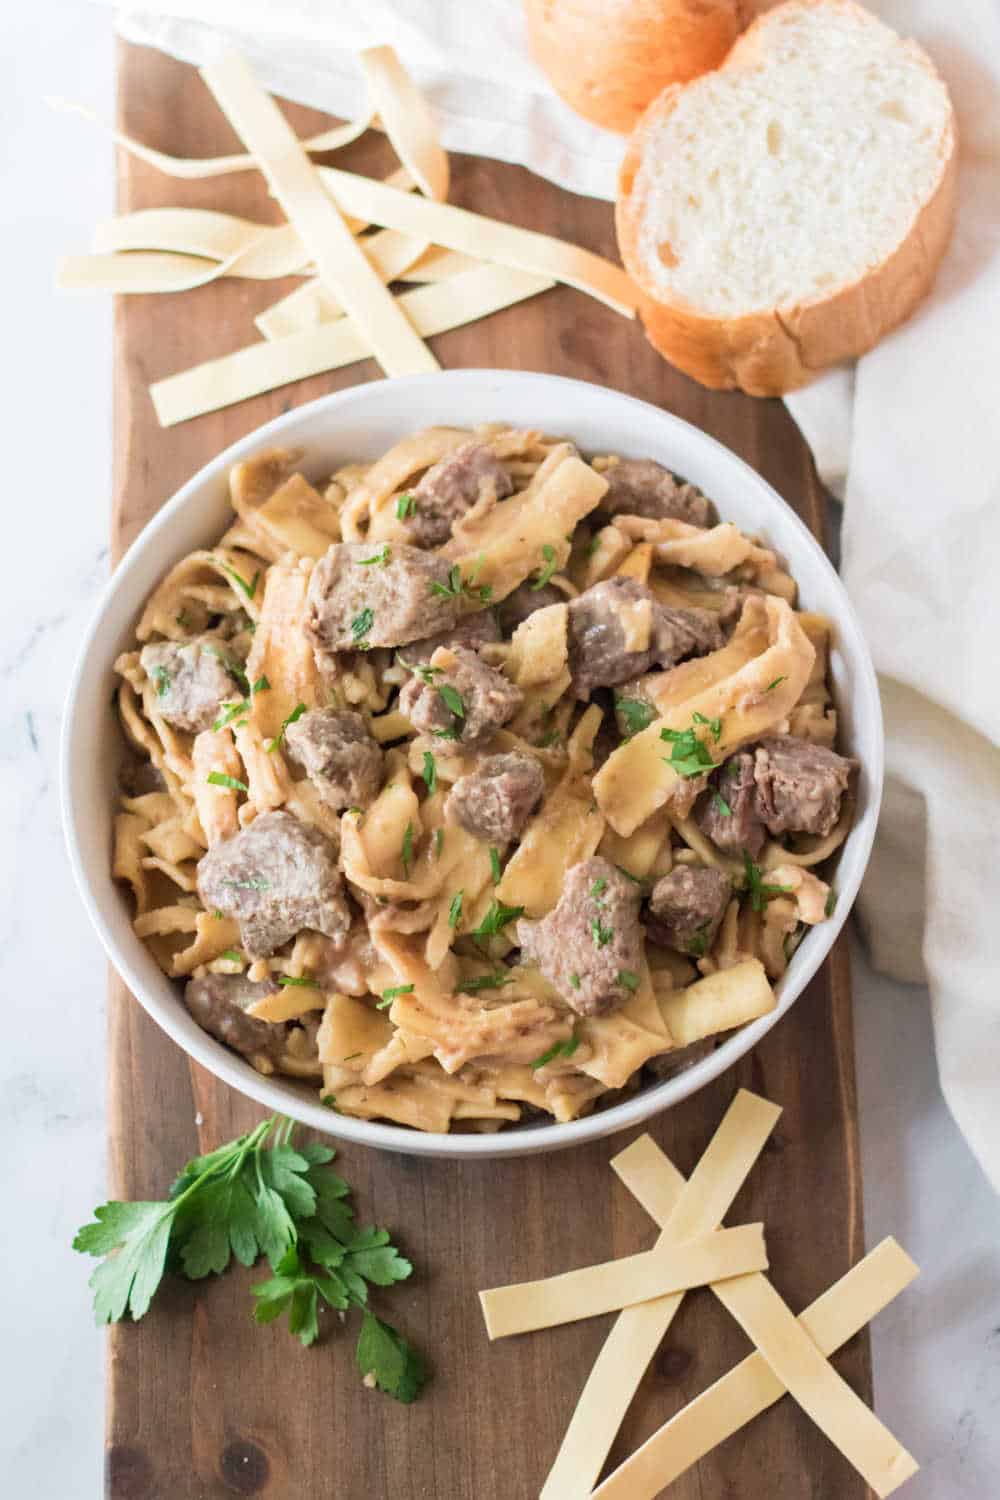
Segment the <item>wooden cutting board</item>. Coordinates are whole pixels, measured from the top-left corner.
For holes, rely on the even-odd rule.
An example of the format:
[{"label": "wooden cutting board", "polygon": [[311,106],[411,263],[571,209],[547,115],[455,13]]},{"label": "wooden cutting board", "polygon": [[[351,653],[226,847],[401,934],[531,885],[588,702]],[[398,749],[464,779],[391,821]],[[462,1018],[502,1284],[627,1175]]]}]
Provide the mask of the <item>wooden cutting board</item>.
[{"label": "wooden cutting board", "polygon": [[[250,1274],[239,1270],[201,1284],[167,1283],[141,1324],[115,1326],[109,1336],[106,1493],[116,1500],[188,1500],[239,1495],[295,1500],[525,1500],[537,1494],[610,1320],[604,1318],[489,1346],[475,1295],[478,1288],[545,1275],[650,1246],[655,1231],[606,1166],[628,1135],[574,1151],[522,1160],[460,1165],[344,1148],[339,1165],[355,1190],[359,1216],[390,1226],[417,1268],[411,1282],[384,1296],[381,1307],[428,1358],[434,1377],[419,1402],[407,1408],[360,1385],[349,1328],[304,1351],[281,1324],[259,1328],[250,1319]],[[846,952],[842,943],[789,1016],[737,1068],[648,1127],[682,1170],[690,1172],[738,1085],[749,1086],[783,1105],[784,1114],[729,1222],[766,1218],[774,1283],[798,1311],[863,1254],[851,1005]],[[178,296],[120,298],[116,316],[113,548],[117,557],[167,498],[207,460],[264,421],[327,392],[379,376],[371,362],[312,379],[167,431],[157,427],[148,382],[254,340],[253,315],[294,285],[229,280]],[[558,290],[433,342],[442,365],[543,369],[640,395],[714,434],[762,472],[818,534],[822,502],[807,450],[781,404],[706,392],[676,373],[647,346],[640,328],[574,291]],[[111,1195],[161,1198],[182,1161],[249,1128],[261,1117],[258,1107],[214,1081],[166,1039],[114,976],[110,1004],[109,1097]],[[868,1489],[791,1400],[785,1400],[675,1483],[677,1500],[862,1500]],[[119,128],[166,152],[195,157],[235,150],[235,140],[194,70],[148,50],[123,45],[119,65]],[[745,1354],[747,1341],[718,1303],[702,1292],[689,1296],[640,1389],[612,1453],[614,1463]],[[610,206],[561,192],[522,169],[455,155],[452,201],[616,256]],[[171,180],[120,154],[119,210],[168,205],[211,207],[273,223],[278,216],[258,173],[248,172],[200,183]],[[337,163],[379,174],[393,165],[385,141],[376,135],[339,154]],[[869,1350],[862,1335],[833,1360],[856,1390],[871,1399]],[[325,127],[326,117],[290,105],[289,117],[301,136]]]}]

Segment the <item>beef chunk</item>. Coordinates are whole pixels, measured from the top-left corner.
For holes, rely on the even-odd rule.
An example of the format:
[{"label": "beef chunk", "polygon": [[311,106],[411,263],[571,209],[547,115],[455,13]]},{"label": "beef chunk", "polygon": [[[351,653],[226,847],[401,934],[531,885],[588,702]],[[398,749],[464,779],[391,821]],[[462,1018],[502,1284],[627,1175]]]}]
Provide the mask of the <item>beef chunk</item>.
[{"label": "beef chunk", "polygon": [[407,519],[408,531],[415,545],[426,548],[439,547],[449,539],[454,525],[476,504],[494,502],[511,494],[513,484],[505,468],[488,446],[474,440],[461,446],[427,471],[411,493],[414,504],[413,514]]},{"label": "beef chunk", "polygon": [[477,650],[484,645],[497,643],[501,639],[500,630],[492,610],[486,609],[463,617],[451,628],[430,636],[410,642],[399,653],[400,657],[407,666],[427,665],[439,645],[449,648],[464,646],[471,650]]},{"label": "beef chunk", "polygon": [[[343,651],[362,647],[397,646],[453,626],[458,618],[461,600],[450,593],[445,597],[432,587],[433,583],[449,589],[449,566],[444,560],[413,547],[398,544],[346,543],[332,545],[313,569],[307,597],[307,633],[320,652]],[[385,561],[369,561],[384,556]]]},{"label": "beef chunk", "polygon": [[342,890],[334,847],[322,832],[283,811],[262,814],[236,836],[212,848],[199,862],[197,876],[198,891],[204,906],[239,920],[244,949],[253,957],[269,956],[304,928],[314,929],[333,939],[343,936],[350,925],[350,914]]},{"label": "beef chunk", "polygon": [[[660,604],[650,590],[634,579],[614,578],[593,586],[569,603],[569,660],[574,694],[586,700],[595,687],[616,685],[647,672],[652,666],[669,667],[686,658],[718,649],[724,641],[716,618],[710,611],[695,609],[676,609]],[[648,641],[643,649],[627,649],[626,621],[630,619],[639,627],[644,617],[648,622]]]},{"label": "beef chunk", "polygon": [[253,1018],[244,1013],[248,1007],[278,989],[272,981],[252,982],[242,975],[210,974],[187,981],[184,997],[186,1006],[197,1023],[210,1034],[245,1057],[262,1054],[276,1062],[283,1051],[288,1030],[288,1023],[271,1023]]},{"label": "beef chunk", "polygon": [[218,637],[207,634],[181,642],[165,641],[145,645],[141,650],[140,662],[156,693],[157,711],[174,727],[193,734],[210,728],[218,716],[220,702],[238,695],[236,685],[224,662],[232,659],[231,648]]},{"label": "beef chunk", "polygon": [[459,740],[467,746],[487,741],[521,706],[523,695],[501,672],[483,663],[476,653],[464,647],[436,652],[431,667],[422,669],[433,674],[430,682],[414,675],[399,695],[399,709],[419,731]]},{"label": "beef chunk", "polygon": [[460,778],[454,785],[445,804],[445,816],[477,838],[501,847],[518,837],[544,791],[544,776],[536,760],[523,753],[514,752],[487,757],[482,760],[475,771]]},{"label": "beef chunk", "polygon": [[842,797],[847,787],[850,774],[856,763],[817,743],[792,736],[776,736],[761,740],[756,749],[754,771],[757,813],[773,836],[796,832],[825,836],[830,833],[839,818]]},{"label": "beef chunk", "polygon": [[545,584],[538,588],[526,582],[519,585],[496,607],[503,637],[510,637],[518,627],[538,609],[552,605],[566,602],[566,595],[552,584]]},{"label": "beef chunk", "polygon": [[576,865],[568,871],[559,902],[552,912],[538,922],[521,920],[516,929],[523,957],[536,963],[545,977],[559,992],[568,1005],[580,1015],[601,1015],[624,1005],[635,990],[643,959],[643,933],[639,921],[640,887],[602,857],[596,857]]},{"label": "beef chunk", "polygon": [[739,855],[744,849],[755,859],[764,842],[765,834],[757,809],[756,783],[754,777],[754,758],[751,753],[742,752],[730,758],[712,778],[712,790],[699,809],[696,818],[699,827],[720,850]]},{"label": "beef chunk", "polygon": [[647,924],[647,935],[654,942],[695,957],[705,956],[713,944],[730,899],[731,881],[725,873],[712,867],[679,865],[656,883],[650,897],[651,920]]},{"label": "beef chunk", "polygon": [[166,790],[166,782],[161,772],[148,758],[132,755],[125,762],[119,770],[118,783],[121,790],[126,796],[133,798]]},{"label": "beef chunk", "polygon": [[355,712],[330,709],[314,709],[286,727],[285,742],[290,758],[307,772],[325,803],[335,811],[350,807],[367,807],[379,792],[383,773],[381,748],[369,733],[363,717]]},{"label": "beef chunk", "polygon": [[652,519],[678,519],[704,528],[715,524],[717,514],[714,505],[696,486],[681,480],[668,469],[650,459],[625,459],[605,470],[603,475],[609,486],[597,509],[608,515],[626,514]]}]

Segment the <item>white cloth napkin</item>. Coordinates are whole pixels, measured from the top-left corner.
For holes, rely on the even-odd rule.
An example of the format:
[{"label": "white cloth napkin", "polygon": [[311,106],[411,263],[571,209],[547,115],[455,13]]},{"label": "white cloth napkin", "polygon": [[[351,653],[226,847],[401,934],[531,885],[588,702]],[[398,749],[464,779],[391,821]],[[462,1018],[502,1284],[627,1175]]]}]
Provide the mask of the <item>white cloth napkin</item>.
[{"label": "white cloth napkin", "polygon": [[[787,400],[826,480],[844,499],[843,572],[881,674],[888,740],[886,807],[859,911],[876,964],[898,978],[929,981],[942,1086],[952,1111],[988,1174],[1000,1190],[1000,914],[993,871],[1000,858],[1000,605],[1000,7],[992,0],[872,0],[871,8],[899,30],[924,42],[949,84],[959,117],[962,152],[957,235],[930,299],[913,319],[850,370],[835,371]],[[360,109],[363,94],[350,53],[361,47],[391,41],[431,100],[447,147],[525,164],[564,188],[612,199],[622,141],[583,122],[557,99],[525,51],[520,0],[280,0],[163,0],[153,9],[119,9],[120,33],[198,63],[234,47],[246,55],[263,83],[277,93],[343,116]]]}]

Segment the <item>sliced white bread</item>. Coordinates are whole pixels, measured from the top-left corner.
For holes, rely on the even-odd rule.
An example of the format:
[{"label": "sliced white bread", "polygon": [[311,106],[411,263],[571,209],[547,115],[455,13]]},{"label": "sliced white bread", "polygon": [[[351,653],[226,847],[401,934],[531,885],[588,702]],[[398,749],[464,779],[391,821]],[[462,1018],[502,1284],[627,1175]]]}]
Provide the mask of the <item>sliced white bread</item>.
[{"label": "sliced white bread", "polygon": [[861,354],[910,314],[927,292],[946,247],[953,222],[956,161],[955,121],[947,89],[925,53],[850,0],[789,0],[759,18],[738,40],[719,70],[666,90],[649,106],[630,140],[620,174],[616,223],[623,261],[644,295],[642,315],[649,339],[666,358],[706,386],[776,396],[803,384],[831,363]]}]

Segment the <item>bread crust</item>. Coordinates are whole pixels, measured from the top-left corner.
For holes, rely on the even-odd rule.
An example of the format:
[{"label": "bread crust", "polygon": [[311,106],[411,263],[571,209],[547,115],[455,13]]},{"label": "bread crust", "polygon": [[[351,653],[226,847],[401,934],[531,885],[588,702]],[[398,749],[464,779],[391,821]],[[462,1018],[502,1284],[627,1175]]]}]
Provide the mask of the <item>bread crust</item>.
[{"label": "bread crust", "polygon": [[581,115],[596,124],[625,135],[630,132],[649,103],[668,84],[687,81],[717,66],[750,19],[752,0],[524,0],[530,50],[559,96]]},{"label": "bread crust", "polygon": [[[701,314],[680,300],[664,301],[644,268],[639,251],[640,210],[631,193],[649,135],[674,110],[683,85],[668,88],[649,106],[630,140],[620,170],[616,225],[622,260],[641,292],[640,315],[650,342],[670,362],[710,389],[740,389],[755,396],[780,396],[805,384],[832,364],[862,355],[913,312],[929,291],[948,244],[954,222],[957,172],[957,144],[953,112],[950,119],[937,183],[903,239],[880,264],[852,282],[803,303],[771,308],[736,318]],[[723,70],[738,67],[756,55],[771,12],[763,14],[739,39],[723,65]],[[789,7],[818,6],[861,11],[851,0],[789,0]],[[920,65],[935,71],[925,53],[911,43],[900,42],[911,49]]]}]

